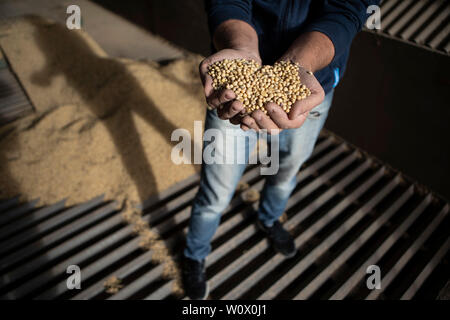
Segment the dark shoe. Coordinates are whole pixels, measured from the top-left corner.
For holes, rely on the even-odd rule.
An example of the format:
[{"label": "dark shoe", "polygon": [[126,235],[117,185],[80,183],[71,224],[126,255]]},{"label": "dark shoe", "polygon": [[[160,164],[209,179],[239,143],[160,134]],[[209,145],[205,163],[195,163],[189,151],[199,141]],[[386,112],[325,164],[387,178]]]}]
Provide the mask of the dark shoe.
[{"label": "dark shoe", "polygon": [[190,299],[197,300],[204,300],[208,295],[209,288],[207,284],[206,279],[204,260],[201,262],[185,257],[183,257],[182,266],[182,274],[183,286],[186,294]]},{"label": "dark shoe", "polygon": [[284,229],[282,225],[278,220],[274,222],[273,227],[268,227],[263,224],[259,219],[257,223],[260,229],[266,233],[274,248],[278,252],[282,254],[288,258],[295,256],[296,252],[295,244],[292,237],[287,230]]}]

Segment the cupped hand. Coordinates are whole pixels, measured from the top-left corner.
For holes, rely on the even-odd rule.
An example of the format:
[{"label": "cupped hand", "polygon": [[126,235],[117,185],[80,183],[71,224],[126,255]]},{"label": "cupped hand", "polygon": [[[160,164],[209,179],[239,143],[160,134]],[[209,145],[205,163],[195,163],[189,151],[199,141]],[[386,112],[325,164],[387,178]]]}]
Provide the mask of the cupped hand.
[{"label": "cupped hand", "polygon": [[230,119],[242,112],[244,109],[244,105],[239,101],[235,100],[236,95],[231,89],[213,90],[213,81],[211,77],[208,73],[208,67],[215,62],[227,59],[238,59],[253,60],[260,64],[262,63],[258,53],[254,53],[244,49],[224,49],[206,58],[200,63],[199,70],[200,76],[203,84],[206,101],[211,110],[217,108],[218,115],[222,120]]},{"label": "cupped hand", "polygon": [[293,105],[288,115],[281,107],[271,101],[264,106],[267,111],[267,115],[260,110],[256,110],[249,115],[245,116],[238,115],[233,117],[230,121],[235,124],[240,124],[243,130],[253,129],[256,130],[265,129],[269,132],[267,133],[276,134],[282,131],[281,130],[301,127],[312,109],[323,102],[325,95],[323,88],[313,74],[302,67],[299,67],[299,74],[301,82],[311,91],[311,95],[302,100],[297,100]]}]

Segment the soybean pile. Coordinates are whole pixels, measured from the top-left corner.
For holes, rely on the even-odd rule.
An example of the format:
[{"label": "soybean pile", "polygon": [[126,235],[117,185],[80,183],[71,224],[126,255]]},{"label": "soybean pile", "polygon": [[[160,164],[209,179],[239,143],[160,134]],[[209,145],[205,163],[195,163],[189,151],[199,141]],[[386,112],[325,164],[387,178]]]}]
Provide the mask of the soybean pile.
[{"label": "soybean pile", "polygon": [[231,89],[236,95],[236,100],[241,101],[245,108],[246,113],[250,113],[256,110],[260,110],[267,114],[265,106],[269,101],[278,104],[288,114],[296,101],[304,99],[311,95],[311,91],[301,81],[299,74],[299,65],[288,61],[282,61],[276,62],[273,66],[267,65],[261,66],[256,61],[241,59],[225,59],[211,64],[208,68],[208,74],[213,78],[213,86],[214,90]]}]

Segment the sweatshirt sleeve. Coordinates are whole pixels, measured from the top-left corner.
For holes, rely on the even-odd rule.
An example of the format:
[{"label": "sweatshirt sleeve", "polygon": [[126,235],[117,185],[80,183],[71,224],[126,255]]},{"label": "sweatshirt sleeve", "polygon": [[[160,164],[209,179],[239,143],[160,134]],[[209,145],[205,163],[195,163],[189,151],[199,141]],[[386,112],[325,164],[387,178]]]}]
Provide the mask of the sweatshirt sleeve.
[{"label": "sweatshirt sleeve", "polygon": [[244,21],[251,24],[252,0],[205,0],[205,7],[207,12],[208,22],[210,33],[212,37],[216,29],[221,23],[227,20],[232,19],[236,19]]},{"label": "sweatshirt sleeve", "polygon": [[355,36],[362,28],[369,16],[366,9],[371,5],[379,5],[380,0],[351,0],[347,1],[337,0],[324,0],[314,13],[314,15],[306,26],[305,31],[318,31],[327,35],[334,44],[335,52],[335,56],[333,60],[337,59],[349,49],[352,41]]}]

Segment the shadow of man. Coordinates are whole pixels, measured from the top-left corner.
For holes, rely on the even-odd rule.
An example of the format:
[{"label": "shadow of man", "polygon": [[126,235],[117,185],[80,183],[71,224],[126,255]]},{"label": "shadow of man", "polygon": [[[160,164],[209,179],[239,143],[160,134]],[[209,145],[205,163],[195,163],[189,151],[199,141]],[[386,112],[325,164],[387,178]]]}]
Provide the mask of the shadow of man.
[{"label": "shadow of man", "polygon": [[122,63],[106,57],[99,56],[77,30],[69,30],[62,25],[54,23],[49,23],[38,17],[28,17],[29,21],[37,27],[34,35],[37,44],[46,57],[46,66],[32,76],[32,82],[40,86],[49,86],[53,77],[63,75],[68,85],[77,91],[95,117],[84,128],[94,125],[98,120],[102,120],[113,140],[125,169],[133,181],[138,191],[140,204],[154,192],[157,193],[157,183],[143,146],[141,139],[152,139],[152,136],[140,137],[131,114],[136,113],[171,143],[170,138],[171,134],[176,128],[161,112],[134,77]]}]

